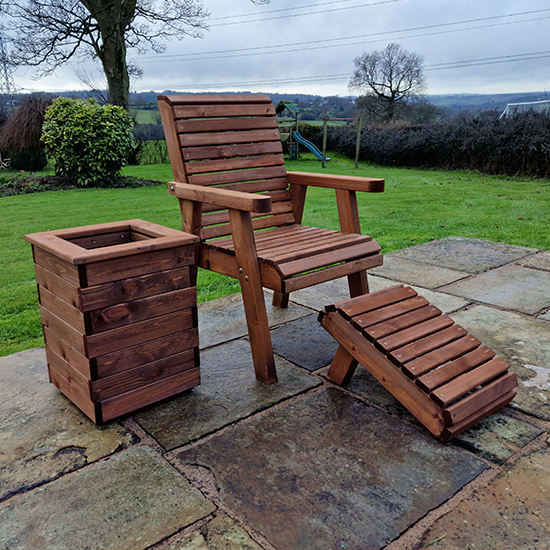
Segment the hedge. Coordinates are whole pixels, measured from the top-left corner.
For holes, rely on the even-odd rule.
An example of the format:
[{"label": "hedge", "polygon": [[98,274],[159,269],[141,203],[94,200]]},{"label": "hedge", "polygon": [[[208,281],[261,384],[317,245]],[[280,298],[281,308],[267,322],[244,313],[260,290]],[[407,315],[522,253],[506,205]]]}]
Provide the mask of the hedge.
[{"label": "hedge", "polygon": [[[477,170],[485,173],[515,176],[550,177],[550,115],[545,113],[528,112],[511,117],[499,119],[496,114],[464,115],[452,121],[419,125],[370,126],[362,131],[360,150],[360,159],[382,165],[410,167]],[[327,138],[327,148],[351,157],[355,156],[356,134],[355,128],[343,127],[329,127]],[[314,141],[320,147],[322,136],[317,135]]]}]

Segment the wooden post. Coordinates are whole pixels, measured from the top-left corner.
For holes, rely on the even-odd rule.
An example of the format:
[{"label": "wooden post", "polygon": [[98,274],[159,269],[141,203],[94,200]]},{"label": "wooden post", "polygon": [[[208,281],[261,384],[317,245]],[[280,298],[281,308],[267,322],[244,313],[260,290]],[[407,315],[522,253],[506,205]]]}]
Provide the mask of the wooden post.
[{"label": "wooden post", "polygon": [[322,168],[326,168],[326,149],[327,135],[328,119],[326,118],[324,119],[323,132],[322,154]]},{"label": "wooden post", "polygon": [[357,134],[356,141],[355,162],[355,168],[358,169],[359,165],[360,142],[361,141],[362,119],[360,116],[357,120]]}]

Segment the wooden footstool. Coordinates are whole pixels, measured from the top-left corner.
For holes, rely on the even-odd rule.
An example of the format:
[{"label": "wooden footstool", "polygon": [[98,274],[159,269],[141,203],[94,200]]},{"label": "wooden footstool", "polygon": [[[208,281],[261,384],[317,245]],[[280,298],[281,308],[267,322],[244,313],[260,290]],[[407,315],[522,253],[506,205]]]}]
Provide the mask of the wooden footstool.
[{"label": "wooden footstool", "polygon": [[460,326],[412,289],[403,285],[395,286],[328,306],[319,315],[320,324],[341,344],[327,374],[330,380],[340,385],[349,381],[359,362],[434,435],[445,442],[507,404],[514,398],[517,382],[515,374],[508,372],[509,365]]}]

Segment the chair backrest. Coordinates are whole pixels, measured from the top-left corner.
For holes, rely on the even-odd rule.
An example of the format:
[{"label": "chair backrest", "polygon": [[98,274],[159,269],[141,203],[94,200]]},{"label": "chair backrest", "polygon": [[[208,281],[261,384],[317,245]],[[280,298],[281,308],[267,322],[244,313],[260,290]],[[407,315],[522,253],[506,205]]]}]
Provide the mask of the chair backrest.
[{"label": "chair backrest", "polygon": [[[247,192],[269,194],[272,198],[273,209],[270,214],[253,215],[253,229],[260,229],[295,223],[274,105],[268,96],[257,94],[229,95],[162,95],[157,97],[175,181],[190,184],[220,187]],[[228,213],[212,205],[203,205],[201,239],[207,239],[231,234]]]}]

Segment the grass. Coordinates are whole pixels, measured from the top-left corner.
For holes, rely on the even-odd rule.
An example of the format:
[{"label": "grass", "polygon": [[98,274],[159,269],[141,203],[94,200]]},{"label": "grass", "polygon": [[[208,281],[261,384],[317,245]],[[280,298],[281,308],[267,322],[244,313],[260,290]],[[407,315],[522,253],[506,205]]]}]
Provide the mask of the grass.
[{"label": "grass", "polygon": [[137,124],[158,124],[158,120],[159,112],[158,108],[156,109],[141,109],[131,108],[130,113],[135,119]]},{"label": "grass", "polygon": [[[329,163],[325,172],[386,178],[386,191],[381,194],[357,194],[363,233],[374,235],[385,253],[451,235],[457,235],[550,250],[550,234],[546,229],[550,208],[550,181],[488,176],[469,172],[422,171],[363,165],[356,171],[351,160],[333,154]],[[125,189],[80,189],[31,194],[0,198],[0,242],[2,253],[0,260],[0,356],[43,345],[30,246],[22,238],[28,233],[134,218],[139,218],[177,229],[181,223],[176,200],[168,195],[165,186]],[[338,229],[338,224],[334,194],[331,190],[311,188],[308,192],[304,220],[305,224]],[[234,280],[201,270],[198,285],[199,302],[238,292],[238,284]],[[125,175],[168,181],[172,179],[170,165],[126,166]],[[300,160],[287,162],[287,170],[322,171],[321,164],[310,155],[305,155]]]}]

